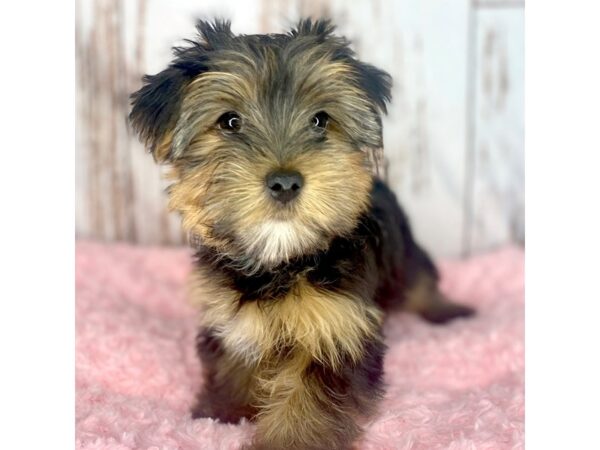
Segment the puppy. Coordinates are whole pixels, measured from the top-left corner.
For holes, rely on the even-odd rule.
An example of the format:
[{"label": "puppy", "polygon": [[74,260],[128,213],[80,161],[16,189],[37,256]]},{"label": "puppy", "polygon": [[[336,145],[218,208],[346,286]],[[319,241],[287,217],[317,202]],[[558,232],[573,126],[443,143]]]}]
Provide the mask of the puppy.
[{"label": "puppy", "polygon": [[144,78],[144,86],[132,96],[131,123],[158,163],[170,165],[169,206],[181,215],[183,228],[191,235],[197,255],[191,294],[201,310],[197,348],[204,372],[204,384],[193,411],[193,417],[211,417],[234,423],[245,417],[256,422],[257,428],[251,449],[347,449],[360,436],[358,418],[372,413],[382,393],[383,355],[382,320],[385,311],[397,307],[417,313],[431,322],[439,323],[474,312],[469,308],[448,301],[438,289],[438,273],[428,254],[415,243],[407,219],[390,189],[373,175],[369,154],[382,146],[381,116],[390,100],[391,78],[387,73],[357,60],[346,39],[333,35],[334,27],[327,21],[303,20],[287,34],[233,35],[228,22],[198,22],[199,38],[174,51],[174,59],[164,71]]}]

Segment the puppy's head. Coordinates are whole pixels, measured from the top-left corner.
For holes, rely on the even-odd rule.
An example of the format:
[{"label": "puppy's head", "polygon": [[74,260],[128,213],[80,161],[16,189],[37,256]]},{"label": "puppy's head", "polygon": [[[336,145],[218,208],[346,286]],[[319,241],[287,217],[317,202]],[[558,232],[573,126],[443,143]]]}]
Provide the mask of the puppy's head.
[{"label": "puppy's head", "polygon": [[327,247],[333,237],[350,232],[368,206],[372,178],[368,155],[370,150],[382,147],[381,114],[390,98],[391,79],[386,73],[357,60],[345,39],[335,36],[330,22],[305,20],[287,34],[233,36],[228,23],[198,22],[199,38],[184,48],[175,48],[175,59],[163,72],[144,78],[144,86],[132,96],[133,107],[130,117],[134,128],[149,147],[156,161],[171,165],[174,184],[169,188],[170,207],[181,214],[184,228],[246,269],[271,268],[300,255],[306,255]]}]

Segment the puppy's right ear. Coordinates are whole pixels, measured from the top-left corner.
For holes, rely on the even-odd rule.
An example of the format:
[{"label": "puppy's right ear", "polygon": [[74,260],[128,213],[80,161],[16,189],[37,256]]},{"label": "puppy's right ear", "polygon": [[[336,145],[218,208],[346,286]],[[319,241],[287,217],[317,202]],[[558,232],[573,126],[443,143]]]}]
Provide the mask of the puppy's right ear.
[{"label": "puppy's right ear", "polygon": [[179,116],[185,90],[188,85],[194,78],[208,70],[207,64],[210,52],[218,48],[228,41],[233,38],[229,21],[217,20],[210,22],[199,20],[196,24],[198,35],[197,40],[186,40],[188,47],[175,47],[173,50],[175,57],[169,67],[156,75],[147,75],[143,77],[143,85],[141,89],[131,95],[132,109],[129,116],[131,125],[159,163],[172,162],[175,157],[173,149],[173,132]]},{"label": "puppy's right ear", "polygon": [[141,89],[131,95],[132,109],[129,116],[131,125],[152,154],[156,162],[163,163],[171,161],[171,150],[173,131],[178,118],[184,90],[190,80],[186,73],[172,64],[166,69],[155,75],[147,75],[143,77],[143,85]]}]

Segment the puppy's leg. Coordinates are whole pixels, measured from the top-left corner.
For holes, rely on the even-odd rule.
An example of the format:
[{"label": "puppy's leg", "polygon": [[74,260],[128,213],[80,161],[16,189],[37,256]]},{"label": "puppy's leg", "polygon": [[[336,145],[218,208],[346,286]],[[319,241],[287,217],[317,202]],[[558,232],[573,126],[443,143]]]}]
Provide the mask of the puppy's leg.
[{"label": "puppy's leg", "polygon": [[274,365],[261,373],[259,397],[260,411],[257,417],[257,432],[251,450],[289,449],[294,450],[348,450],[362,431],[356,421],[357,416],[368,414],[373,410],[382,393],[381,386],[383,351],[383,344],[378,341],[367,344],[363,360],[359,363],[346,361],[337,370],[312,360],[306,353],[296,353],[282,364]]},{"label": "puppy's leg", "polygon": [[205,383],[192,410],[192,418],[198,418],[209,417],[218,419],[223,422],[236,423],[242,418],[252,418],[256,412],[255,408],[250,405],[250,394],[252,387],[254,370],[238,359],[228,355],[218,338],[211,334],[210,330],[205,330],[200,332],[197,339],[197,349],[203,368]]},{"label": "puppy's leg", "polygon": [[467,317],[473,315],[475,310],[469,307],[454,302],[450,300],[439,291],[435,277],[427,272],[421,272],[415,279],[405,292],[404,309],[418,314],[429,322],[441,324],[458,317]]},{"label": "puppy's leg", "polygon": [[[454,303],[446,298],[438,289],[439,273],[433,261],[427,253],[415,240],[407,217],[390,188],[380,180],[375,180],[372,195],[372,212],[377,221],[379,228],[378,243],[376,247],[380,261],[380,272],[383,276],[383,288],[377,302],[385,309],[392,309],[398,306],[418,314],[428,321],[435,323],[444,323],[454,318],[469,316],[476,312],[472,308]],[[402,291],[402,301],[398,302],[397,291]]]}]

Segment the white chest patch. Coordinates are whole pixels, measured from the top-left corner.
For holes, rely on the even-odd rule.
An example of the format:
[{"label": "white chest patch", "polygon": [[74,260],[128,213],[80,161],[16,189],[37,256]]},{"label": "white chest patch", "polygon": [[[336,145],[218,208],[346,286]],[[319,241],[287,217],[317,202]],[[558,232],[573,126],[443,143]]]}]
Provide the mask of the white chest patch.
[{"label": "white chest patch", "polygon": [[248,253],[254,255],[259,262],[266,265],[275,265],[281,262],[285,262],[313,247],[317,242],[318,236],[315,231],[305,226],[292,221],[283,221],[269,220],[255,227],[244,236],[241,239],[247,249]]}]

